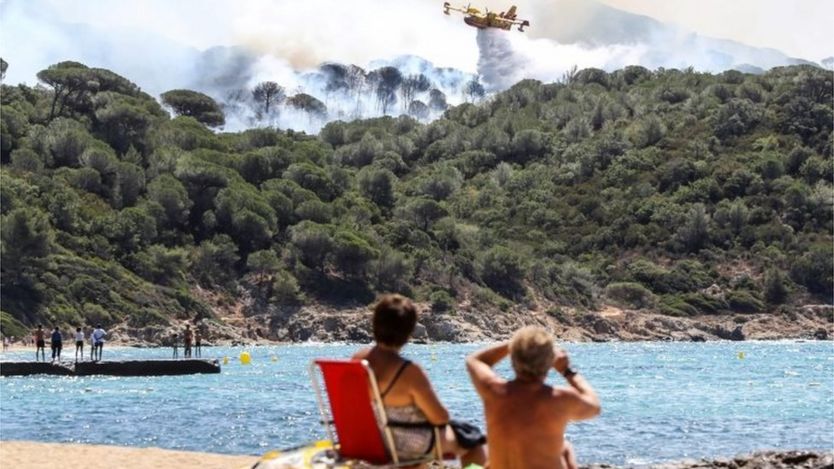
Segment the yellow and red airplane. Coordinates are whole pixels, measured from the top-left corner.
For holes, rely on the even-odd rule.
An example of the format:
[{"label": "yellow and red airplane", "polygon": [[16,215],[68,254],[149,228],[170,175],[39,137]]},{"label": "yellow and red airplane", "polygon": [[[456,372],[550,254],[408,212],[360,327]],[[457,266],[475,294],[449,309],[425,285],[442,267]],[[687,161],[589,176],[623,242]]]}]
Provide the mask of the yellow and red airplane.
[{"label": "yellow and red airplane", "polygon": [[443,6],[444,10],[444,14],[449,15],[451,11],[461,12],[465,15],[464,20],[466,24],[480,29],[495,28],[506,30],[510,30],[513,25],[518,25],[518,30],[523,32],[525,27],[530,25],[529,21],[525,20],[517,20],[516,7],[513,5],[507,12],[495,13],[485,9],[483,13],[479,10],[468,5],[460,8],[454,7],[448,2],[444,2]]}]

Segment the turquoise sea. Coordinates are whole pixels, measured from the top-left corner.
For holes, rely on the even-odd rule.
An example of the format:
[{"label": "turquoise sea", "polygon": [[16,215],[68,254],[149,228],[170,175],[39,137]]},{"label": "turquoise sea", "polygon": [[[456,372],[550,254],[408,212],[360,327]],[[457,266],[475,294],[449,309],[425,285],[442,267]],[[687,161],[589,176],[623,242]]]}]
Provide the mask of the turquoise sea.
[{"label": "turquoise sea", "polygon": [[[573,363],[597,389],[603,402],[603,415],[592,421],[574,424],[567,431],[583,463],[600,462],[638,464],[691,457],[728,456],[760,449],[829,449],[834,447],[834,345],[830,342],[720,342],[712,343],[629,343],[567,344]],[[308,374],[308,365],[314,357],[347,357],[359,346],[311,344],[245,348],[205,347],[203,358],[231,357],[221,374],[177,377],[128,378],[110,377],[25,377],[0,379],[0,439],[12,439],[145,446],[227,453],[260,454],[270,449],[291,447],[326,436],[318,421],[317,409]],[[477,345],[410,345],[403,352],[424,366],[452,416],[483,424],[482,407],[464,371],[463,357]],[[105,349],[105,359],[168,358],[170,349]],[[30,359],[33,353],[18,352],[2,354],[5,360]],[[242,366],[236,358],[246,349],[252,354],[252,365]],[[505,373],[510,369],[505,361],[499,368]],[[562,377],[552,376],[550,381],[560,383]]]}]

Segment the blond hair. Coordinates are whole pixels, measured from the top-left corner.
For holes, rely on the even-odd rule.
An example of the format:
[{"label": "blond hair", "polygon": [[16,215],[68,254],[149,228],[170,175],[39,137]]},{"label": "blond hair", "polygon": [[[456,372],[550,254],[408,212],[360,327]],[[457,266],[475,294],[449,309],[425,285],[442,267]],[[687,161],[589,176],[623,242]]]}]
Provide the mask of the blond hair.
[{"label": "blond hair", "polygon": [[546,376],[549,370],[553,366],[555,358],[553,339],[552,335],[543,328],[536,326],[527,326],[516,331],[510,341],[509,348],[513,368],[517,376],[532,378],[542,378]]}]

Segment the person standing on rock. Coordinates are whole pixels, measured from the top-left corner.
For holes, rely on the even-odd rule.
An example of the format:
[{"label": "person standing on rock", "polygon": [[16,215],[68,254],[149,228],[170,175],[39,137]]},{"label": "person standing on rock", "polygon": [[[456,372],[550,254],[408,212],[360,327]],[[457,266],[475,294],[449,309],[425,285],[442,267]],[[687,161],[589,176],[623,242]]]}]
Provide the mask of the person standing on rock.
[{"label": "person standing on rock", "polygon": [[201,332],[198,326],[196,329],[195,327],[195,354],[197,358],[201,357]]},{"label": "person standing on rock", "polygon": [[172,355],[173,360],[178,358],[178,336],[175,332],[172,337],[173,357]]},{"label": "person standing on rock", "polygon": [[45,333],[41,325],[39,324],[34,334],[34,339],[36,347],[36,361],[38,361],[38,353],[40,350],[42,360],[45,361]]},{"label": "person standing on rock", "polygon": [[90,332],[89,336],[90,344],[90,360],[93,361],[95,360],[95,340],[93,334],[93,333],[95,329],[91,324],[90,326]]},{"label": "person standing on rock", "polygon": [[55,326],[51,335],[51,341],[52,361],[55,362],[56,360],[60,361],[61,352],[62,348],[62,335],[58,327]]},{"label": "person standing on rock", "polygon": [[83,362],[84,352],[84,346],[85,336],[83,331],[81,327],[77,327],[75,335],[75,360],[77,363],[79,355],[79,350],[80,352],[81,359]]},{"label": "person standing on rock", "polygon": [[105,341],[106,331],[102,328],[101,324],[97,324],[92,334],[94,344],[94,348],[95,352],[94,355],[99,362],[102,358],[103,346]]},{"label": "person standing on rock", "polygon": [[[466,365],[472,381],[484,404],[487,428],[490,469],[519,468],[543,468],[574,469],[578,468],[573,448],[565,439],[565,430],[569,421],[591,419],[601,412],[600,401],[592,387],[569,364],[567,353],[554,347],[552,335],[540,327],[528,326],[517,331],[509,341],[475,352],[467,357]],[[516,378],[507,380],[497,375],[493,367],[509,354]],[[552,387],[544,383],[551,367],[563,376],[569,385]]]},{"label": "person standing on rock", "polygon": [[184,337],[184,358],[191,358],[192,353],[192,349],[193,333],[189,325],[186,326],[183,337]]}]

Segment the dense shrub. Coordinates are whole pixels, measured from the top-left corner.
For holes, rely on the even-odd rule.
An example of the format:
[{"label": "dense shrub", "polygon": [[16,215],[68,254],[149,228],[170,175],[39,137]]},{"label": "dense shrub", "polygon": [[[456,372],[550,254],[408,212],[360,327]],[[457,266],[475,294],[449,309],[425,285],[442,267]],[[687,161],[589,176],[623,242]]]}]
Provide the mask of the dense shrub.
[{"label": "dense shrub", "polygon": [[615,302],[626,307],[637,309],[647,308],[655,305],[655,299],[653,293],[640,284],[628,282],[621,282],[617,283],[612,283],[606,286],[605,291],[606,297]]},{"label": "dense shrub", "polygon": [[[407,116],[330,123],[317,135],[272,128],[216,133],[208,128],[223,123],[222,104],[189,89],[165,93],[162,100],[180,116],[171,118],[154,98],[123,77],[74,62],[61,62],[37,74],[44,87],[0,85],[0,228],[3,311],[26,327],[37,320],[82,321],[97,317],[138,325],[166,323],[167,318],[208,317],[212,311],[198,298],[216,293],[233,301],[248,288],[263,289],[272,305],[281,308],[332,300],[366,304],[380,291],[410,292],[439,305],[469,301],[484,312],[524,307],[594,309],[604,301],[680,315],[757,311],[791,301],[832,301],[832,98],[830,72],[808,66],[781,67],[756,76],[731,71],[719,75],[633,66],[611,73],[595,69],[570,72],[556,85],[525,80],[485,101],[449,108],[444,95],[425,80],[382,69],[363,74],[374,82],[363,91],[388,111],[447,112],[427,125]],[[282,96],[280,84],[263,83],[235,103],[261,117],[280,108],[316,124],[328,112],[324,104],[307,95]],[[470,99],[481,95],[476,83],[467,84]]]}]

